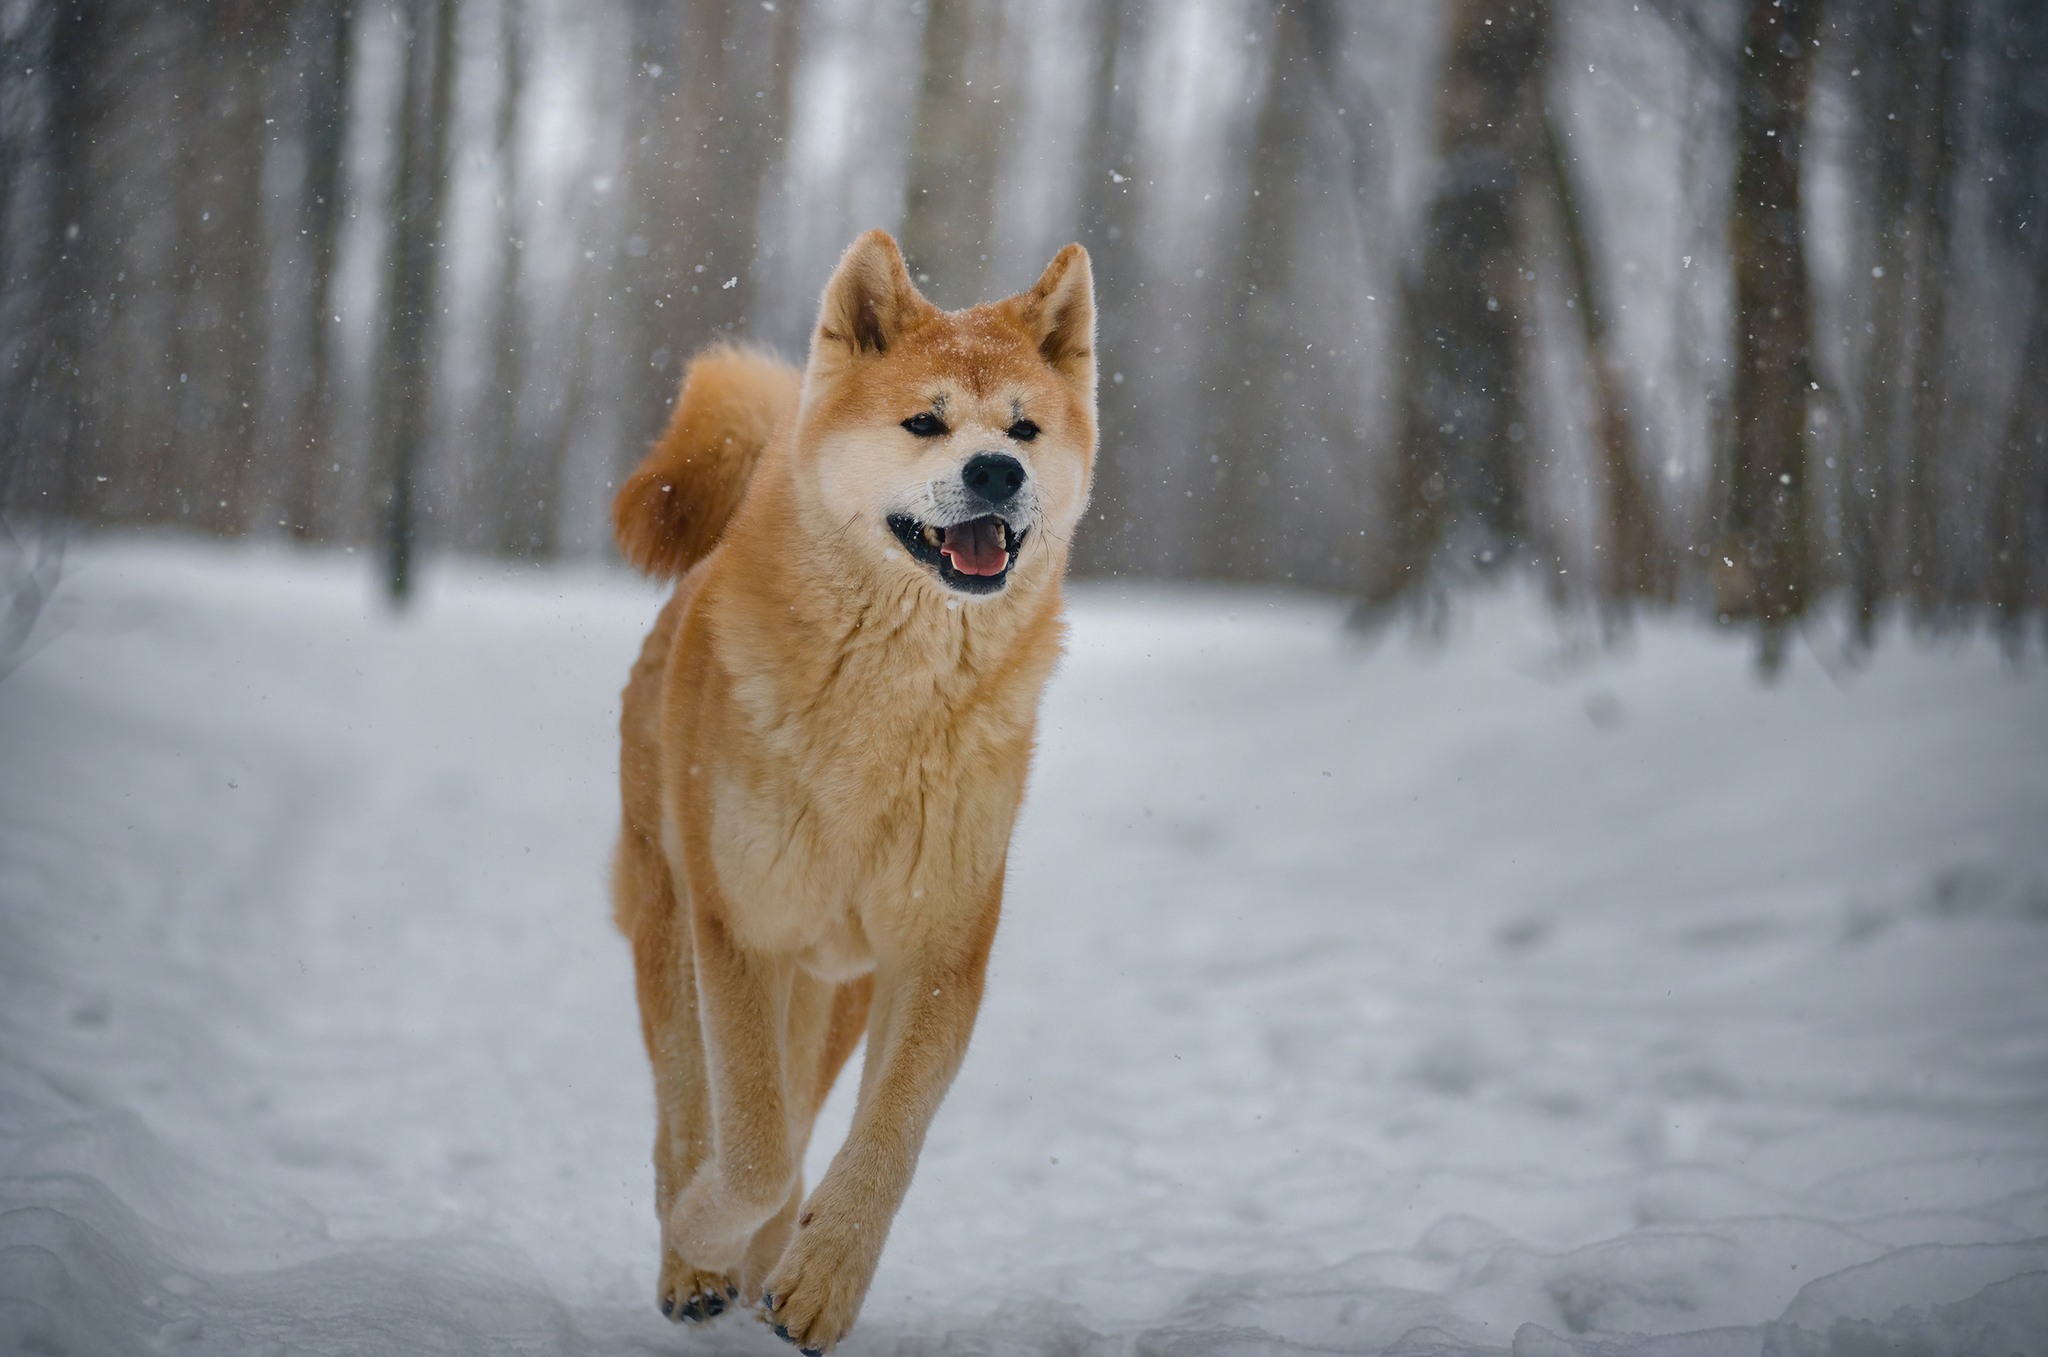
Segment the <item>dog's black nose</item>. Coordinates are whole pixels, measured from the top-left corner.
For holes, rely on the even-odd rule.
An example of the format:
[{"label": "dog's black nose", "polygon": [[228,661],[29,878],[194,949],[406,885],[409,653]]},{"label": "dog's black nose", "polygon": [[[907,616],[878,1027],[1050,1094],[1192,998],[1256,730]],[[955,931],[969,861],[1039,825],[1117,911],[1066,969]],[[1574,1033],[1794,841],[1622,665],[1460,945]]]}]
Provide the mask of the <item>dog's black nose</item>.
[{"label": "dog's black nose", "polygon": [[991,504],[1001,504],[1012,498],[1023,485],[1026,475],[1024,468],[1016,459],[1002,454],[980,453],[969,459],[963,468],[962,479],[968,489],[978,494]]}]

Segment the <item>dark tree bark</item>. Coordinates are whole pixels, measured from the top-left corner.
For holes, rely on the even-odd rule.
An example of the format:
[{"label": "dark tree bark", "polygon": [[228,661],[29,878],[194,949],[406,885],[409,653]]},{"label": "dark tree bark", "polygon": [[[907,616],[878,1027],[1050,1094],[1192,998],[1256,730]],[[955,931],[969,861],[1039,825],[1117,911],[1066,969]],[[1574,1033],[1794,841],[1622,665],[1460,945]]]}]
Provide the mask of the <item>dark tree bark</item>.
[{"label": "dark tree bark", "polygon": [[1856,6],[1844,16],[1853,29],[1851,96],[1860,114],[1855,120],[1873,249],[1867,278],[1856,282],[1869,298],[1865,312],[1871,335],[1857,379],[1837,483],[1845,579],[1861,638],[1869,644],[1888,585],[1892,511],[1897,499],[1893,476],[1910,355],[1903,333],[1905,271],[1900,227],[1903,204],[1910,198],[1902,126],[1895,116],[1900,72],[1910,61],[1904,6]]},{"label": "dark tree bark", "polygon": [[[782,0],[771,11],[759,5],[705,6],[719,13],[715,28],[707,19],[704,37],[715,38],[698,55],[698,120],[709,119],[697,141],[688,189],[691,200],[679,219],[692,240],[688,271],[675,281],[699,287],[684,310],[693,328],[683,338],[692,349],[716,332],[742,338],[749,330],[749,315],[758,290],[752,273],[759,248],[759,214],[764,179],[782,163],[790,112],[797,36],[807,14],[806,0]],[[654,407],[657,426],[665,420],[665,407]],[[694,271],[698,261],[709,265],[702,275]]]},{"label": "dark tree bark", "polygon": [[1135,398],[1141,371],[1138,319],[1147,309],[1135,235],[1138,182],[1132,157],[1139,106],[1133,69],[1141,17],[1129,0],[1096,0],[1093,15],[1095,68],[1091,86],[1083,194],[1083,242],[1089,250],[1098,298],[1118,297],[1118,302],[1099,306],[1097,343],[1099,444],[1090,505],[1076,545],[1077,569],[1097,573],[1117,573],[1138,565],[1138,519],[1143,498],[1137,486],[1137,468],[1146,450],[1140,442],[1144,426]]},{"label": "dark tree bark", "polygon": [[[1363,290],[1357,276],[1329,276],[1329,257],[1316,233],[1332,219],[1323,206],[1335,191],[1370,238],[1384,209],[1384,183],[1376,175],[1369,96],[1345,80],[1341,24],[1347,8],[1332,0],[1271,0],[1264,83],[1253,125],[1243,200],[1211,258],[1218,283],[1207,312],[1222,318],[1210,335],[1205,390],[1208,467],[1195,463],[1196,500],[1208,493],[1201,565],[1209,575],[1287,579],[1344,570],[1359,522],[1331,506],[1362,497],[1363,484],[1338,469],[1365,461],[1355,392],[1332,380],[1339,359],[1326,341],[1334,337],[1332,288]],[[1299,481],[1316,459],[1310,444],[1328,452],[1332,481]]]},{"label": "dark tree bark", "polygon": [[1592,377],[1595,433],[1606,500],[1607,552],[1601,589],[1610,599],[1667,598],[1671,590],[1671,562],[1660,542],[1656,512],[1638,474],[1636,452],[1623,391],[1623,379],[1608,314],[1596,279],[1595,254],[1578,202],[1570,164],[1553,114],[1545,118],[1546,180],[1558,210],[1570,291]]},{"label": "dark tree bark", "polygon": [[2048,535],[2048,250],[2036,249],[2034,256],[2034,304],[2026,346],[2016,385],[2016,397],[1998,459],[1988,536],[1992,557],[1989,597],[2008,648],[2018,651],[2025,616],[2043,605],[2043,582],[2035,577],[2036,557]]},{"label": "dark tree bark", "polygon": [[970,0],[928,0],[923,37],[923,65],[911,142],[901,244],[911,275],[938,306],[965,307],[981,300],[985,260],[992,234],[994,194],[1002,121],[986,74],[975,64],[977,18],[995,18],[992,9]]},{"label": "dark tree bark", "polygon": [[1312,383],[1296,308],[1301,302],[1301,199],[1320,176],[1309,144],[1332,54],[1317,47],[1336,41],[1329,0],[1277,0],[1273,7],[1264,91],[1257,115],[1235,240],[1227,235],[1214,254],[1219,323],[1210,337],[1207,394],[1214,438],[1213,469],[1197,465],[1192,478],[1210,482],[1194,488],[1210,526],[1192,563],[1207,576],[1250,578],[1275,575],[1274,549],[1279,547],[1283,567],[1290,555],[1275,522],[1291,516],[1272,512],[1284,488],[1274,483],[1289,444],[1304,436],[1318,412],[1319,395]]},{"label": "dark tree bark", "polygon": [[633,81],[627,124],[638,131],[619,272],[634,354],[633,378],[627,385],[626,456],[635,460],[664,423],[688,355],[717,338],[744,339],[753,333],[752,315],[759,298],[760,212],[765,181],[784,163],[798,40],[807,11],[806,0],[784,0],[772,7],[699,0],[684,5],[638,0],[631,11]]},{"label": "dark tree bark", "polygon": [[[520,497],[514,503],[504,547],[506,555],[537,560],[553,559],[559,552],[561,523],[559,506],[570,443],[584,415],[592,383],[592,323],[584,317],[575,322],[560,362],[564,371],[559,384],[551,388],[538,411],[521,411],[514,446],[517,465],[511,468],[507,483]],[[530,376],[534,345],[524,341],[522,351]]]},{"label": "dark tree bark", "polygon": [[44,24],[24,22],[0,30],[0,519],[10,510],[16,469],[24,452],[27,429],[22,416],[30,375],[25,362],[32,345],[25,332],[31,302],[27,263],[35,245],[31,234],[22,230],[27,198],[24,190],[29,161],[27,148],[36,131],[32,120],[38,85],[32,73],[39,67]]},{"label": "dark tree bark", "polygon": [[1522,274],[1516,195],[1544,159],[1540,78],[1550,22],[1543,0],[1505,7],[1478,0],[1460,0],[1453,10],[1440,125],[1440,166],[1418,259],[1404,296],[1403,370],[1396,378],[1404,400],[1393,491],[1392,551],[1386,572],[1364,599],[1369,612],[1428,582],[1441,551],[1455,553],[1461,569],[1503,565],[1526,540],[1529,519],[1517,445],[1526,436],[1527,418],[1518,374],[1518,330],[1529,310]]},{"label": "dark tree bark", "polygon": [[391,208],[386,332],[375,408],[380,418],[382,462],[388,476],[385,527],[387,591],[395,604],[403,604],[411,592],[416,531],[415,484],[428,426],[433,385],[426,349],[435,309],[438,240],[445,192],[447,131],[450,121],[454,68],[453,38],[456,0],[413,0],[399,136],[395,192]]},{"label": "dark tree bark", "polygon": [[[740,288],[751,286],[745,265],[753,256],[752,242],[739,251],[716,223],[719,194],[733,185],[714,168],[729,130],[723,120],[730,102],[724,45],[733,40],[738,6],[711,0],[634,0],[628,11],[631,48],[626,124],[632,147],[618,271],[619,297],[631,338],[631,371],[619,392],[627,414],[626,452],[636,456],[661,428],[689,354],[735,313],[723,309]],[[554,459],[533,459],[522,450],[507,475],[508,503],[500,546],[509,555],[540,550],[553,532],[532,517],[553,507]],[[544,377],[521,385],[521,445],[546,438],[567,402],[567,391]],[[527,352],[535,362],[548,347],[548,316],[536,314]],[[581,350],[581,333],[562,337],[561,344]]]},{"label": "dark tree bark", "polygon": [[1938,470],[1941,460],[1946,383],[1948,256],[1953,224],[1953,194],[1958,165],[1957,80],[1951,75],[1961,45],[1956,0],[1920,0],[1915,11],[1911,47],[1917,69],[1914,94],[1904,116],[1915,124],[1907,151],[1912,195],[1908,218],[1907,290],[1914,359],[1907,386],[1910,415],[1905,512],[1903,593],[1923,612],[1934,605],[1941,592],[1936,574],[1942,569]]},{"label": "dark tree bark", "polygon": [[63,522],[88,512],[96,467],[88,448],[83,372],[94,335],[91,279],[99,250],[92,202],[97,134],[111,103],[102,81],[102,60],[106,54],[106,17],[100,5],[60,6],[51,20],[44,72],[46,107],[39,148],[45,163],[46,204],[40,239],[24,242],[21,256],[35,273],[19,284],[35,290],[28,312],[26,352],[22,355],[29,379],[10,407],[0,502],[10,511]]},{"label": "dark tree bark", "polygon": [[486,517],[486,541],[498,554],[515,558],[536,552],[546,541],[552,494],[537,476],[522,405],[530,353],[524,322],[525,241],[523,237],[524,205],[518,166],[518,118],[526,72],[526,46],[521,35],[526,20],[521,0],[498,0],[499,80],[494,118],[494,153],[496,157],[496,195],[501,231],[498,287],[494,301],[492,363],[489,390],[481,412],[482,463],[475,495],[490,505]]},{"label": "dark tree bark", "polygon": [[1765,664],[1774,664],[1782,626],[1807,606],[1810,568],[1805,491],[1808,477],[1805,436],[1811,367],[1808,326],[1808,281],[1800,225],[1801,158],[1813,42],[1819,20],[1819,0],[1752,0],[1745,36],[1736,128],[1737,161],[1731,218],[1732,263],[1736,289],[1733,419],[1723,543],[1717,561],[1717,607],[1724,616],[1757,618],[1765,625]]},{"label": "dark tree bark", "polygon": [[1933,583],[1936,512],[1933,468],[1939,445],[1944,370],[1946,206],[1954,173],[1952,63],[1955,19],[1952,0],[1912,0],[1901,4],[1845,6],[1841,13],[1854,42],[1848,89],[1857,109],[1857,144],[1873,237],[1870,274],[1856,283],[1866,291],[1871,338],[1852,407],[1851,432],[1839,481],[1845,570],[1861,636],[1868,644],[1883,602],[1896,593],[1922,598]]},{"label": "dark tree bark", "polygon": [[1990,213],[1997,234],[2011,258],[2025,263],[2032,280],[2032,313],[2015,386],[2015,399],[1999,453],[1988,537],[1990,552],[1988,594],[2004,644],[2015,659],[2023,648],[2025,620],[2048,607],[2048,9],[2036,4],[2014,4],[2005,11],[1986,45],[1992,54],[1990,141],[1998,173],[1991,176]]},{"label": "dark tree bark", "polygon": [[[674,293],[653,328],[684,326],[684,341],[692,347],[715,330],[737,335],[755,298],[751,273],[758,248],[762,180],[780,161],[787,130],[796,42],[805,14],[804,0],[790,0],[772,7],[696,0],[679,22],[673,7],[647,3],[632,11],[635,58],[643,75],[659,65],[663,76],[647,76],[649,92],[643,111],[651,198],[657,214],[645,220],[645,258],[660,263],[648,276]],[[653,159],[664,142],[671,149],[667,163]]]},{"label": "dark tree bark", "polygon": [[333,381],[330,336],[334,327],[333,274],[341,215],[339,211],[354,12],[349,0],[306,0],[298,19],[300,77],[305,101],[302,116],[305,175],[300,191],[299,218],[304,235],[308,312],[302,329],[306,369],[299,374],[291,422],[293,441],[281,506],[289,533],[298,540],[319,540],[334,531],[333,513],[325,506],[322,485],[331,468],[329,414]]},{"label": "dark tree bark", "polygon": [[191,194],[186,205],[189,238],[196,271],[183,333],[195,419],[187,431],[180,498],[195,525],[221,535],[238,535],[248,529],[264,318],[261,308],[264,257],[262,180],[267,73],[285,34],[278,13],[256,0],[209,7],[202,20],[201,51],[185,54],[189,72],[187,108],[198,110]]}]

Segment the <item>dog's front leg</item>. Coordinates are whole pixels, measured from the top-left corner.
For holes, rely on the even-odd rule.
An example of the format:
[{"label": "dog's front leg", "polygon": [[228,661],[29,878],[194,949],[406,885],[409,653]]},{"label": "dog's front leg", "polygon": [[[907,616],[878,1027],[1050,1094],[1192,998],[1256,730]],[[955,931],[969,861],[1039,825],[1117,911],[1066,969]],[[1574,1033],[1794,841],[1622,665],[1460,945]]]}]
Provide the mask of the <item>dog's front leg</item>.
[{"label": "dog's front leg", "polygon": [[1000,902],[1000,877],[980,906],[901,949],[878,945],[876,980],[858,1108],[846,1140],[800,1215],[797,1232],[767,1282],[763,1299],[778,1334],[808,1353],[828,1351],[852,1325],[869,1286],[894,1215],[907,1190],[930,1122],[964,1055],[978,1008]]},{"label": "dog's front leg", "polygon": [[758,1230],[789,1202],[798,1174],[785,1095],[783,1034],[792,978],[791,962],[746,951],[738,945],[724,919],[723,902],[714,889],[693,891],[692,927],[695,978],[704,1049],[713,1148],[671,1206],[665,1225],[666,1251],[699,1273],[721,1277],[729,1294],[758,1280],[741,1274],[748,1247]]}]

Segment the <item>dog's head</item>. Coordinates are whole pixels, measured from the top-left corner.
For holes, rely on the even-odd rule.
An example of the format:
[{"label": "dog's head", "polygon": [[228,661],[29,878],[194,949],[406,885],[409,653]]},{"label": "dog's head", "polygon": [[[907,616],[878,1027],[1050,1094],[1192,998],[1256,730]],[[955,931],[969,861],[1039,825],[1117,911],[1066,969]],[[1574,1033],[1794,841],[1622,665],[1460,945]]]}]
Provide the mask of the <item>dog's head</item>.
[{"label": "dog's head", "polygon": [[881,571],[911,571],[952,596],[1000,596],[1016,578],[1055,575],[1063,568],[1067,544],[1087,502],[1096,439],[1093,295],[1088,256],[1078,244],[1065,247],[1030,291],[958,312],[942,312],[917,293],[891,236],[876,229],[852,245],[826,287],[804,382],[795,445],[798,500],[819,530],[831,532]]}]

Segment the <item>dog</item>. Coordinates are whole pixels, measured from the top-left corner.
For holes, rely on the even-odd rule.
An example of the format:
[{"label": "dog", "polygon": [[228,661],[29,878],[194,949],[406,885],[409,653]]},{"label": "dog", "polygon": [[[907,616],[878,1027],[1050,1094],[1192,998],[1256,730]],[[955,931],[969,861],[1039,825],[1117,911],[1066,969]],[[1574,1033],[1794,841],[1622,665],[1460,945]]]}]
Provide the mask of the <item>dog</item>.
[{"label": "dog", "polygon": [[[657,1304],[672,1319],[701,1322],[757,1294],[774,1331],[809,1355],[830,1351],[856,1319],[934,1113],[970,1041],[1001,906],[1007,849],[1030,763],[1040,694],[1062,651],[1061,577],[1088,498],[1097,439],[1093,284],[1086,251],[1068,245],[1028,292],[958,312],[939,311],[915,289],[893,239],[873,230],[852,245],[828,281],[802,373],[754,350],[714,347],[691,363],[670,425],[615,498],[612,520],[622,554],[644,573],[679,581],[646,640],[622,696],[622,831],[612,868],[615,919],[631,943],[640,1013],[656,1091],[655,1183],[661,1242]],[[800,1169],[816,1114],[862,1035],[868,1041],[852,1128],[815,1191],[805,1198]]]}]

